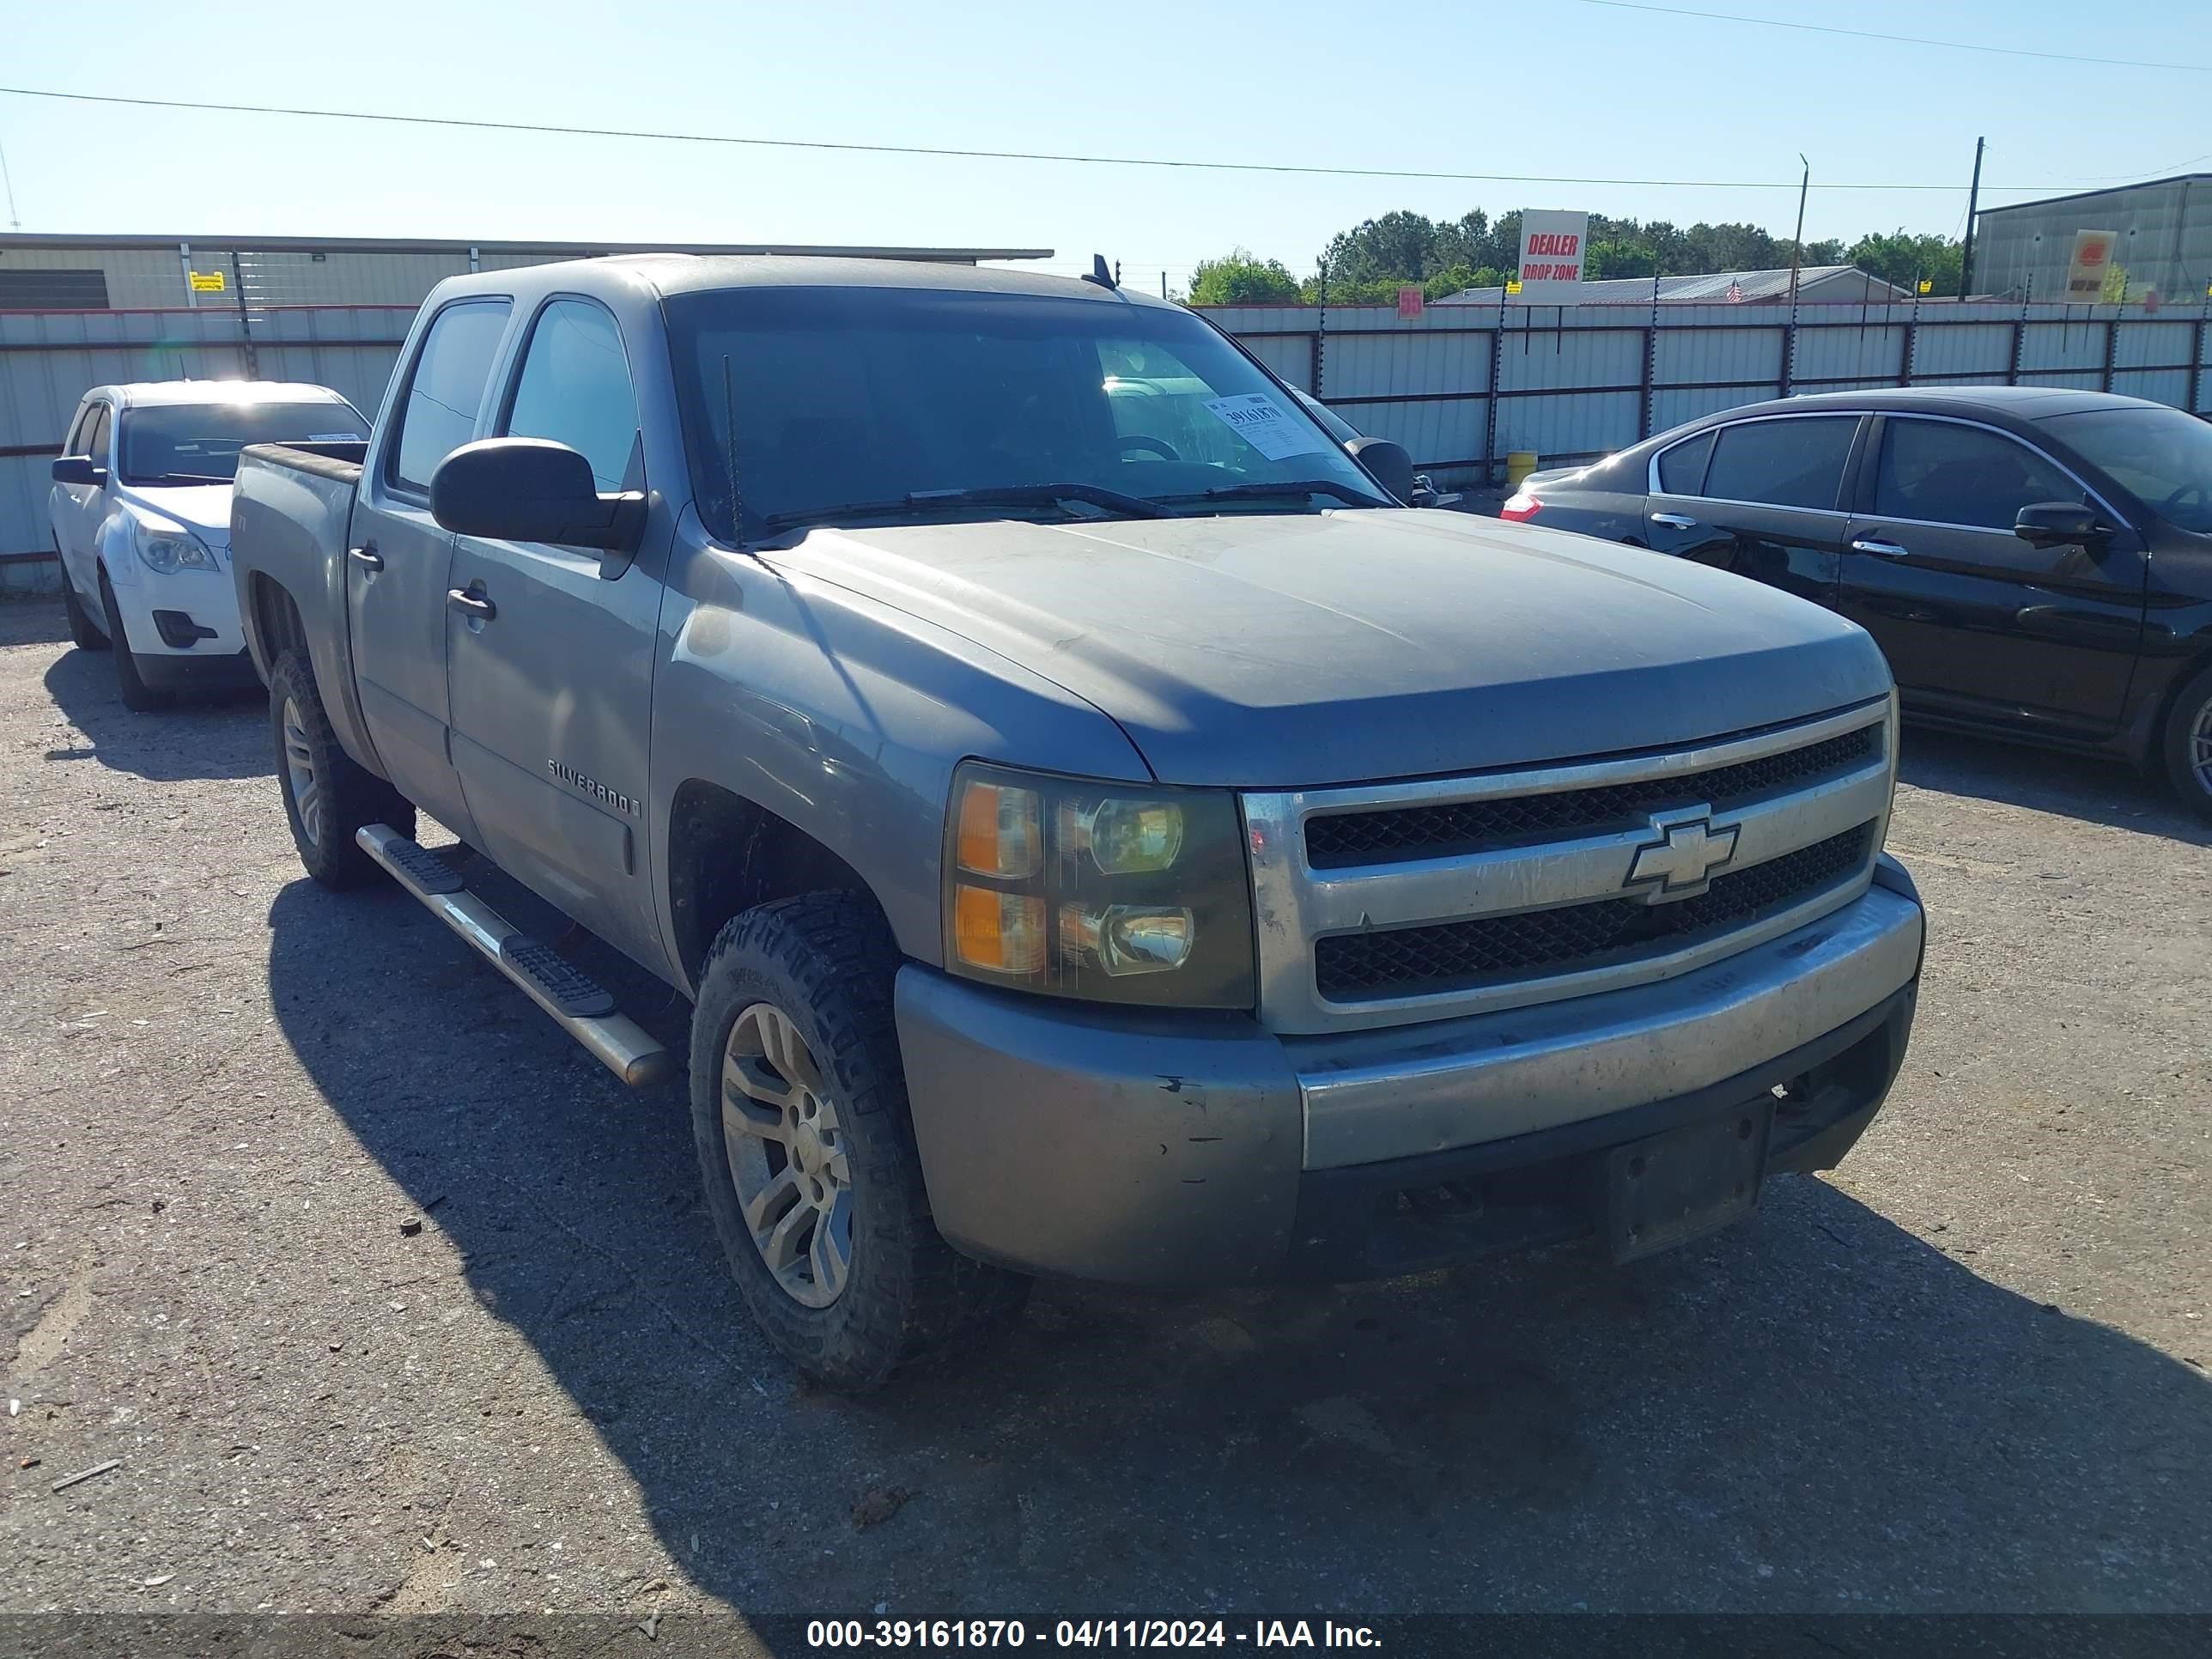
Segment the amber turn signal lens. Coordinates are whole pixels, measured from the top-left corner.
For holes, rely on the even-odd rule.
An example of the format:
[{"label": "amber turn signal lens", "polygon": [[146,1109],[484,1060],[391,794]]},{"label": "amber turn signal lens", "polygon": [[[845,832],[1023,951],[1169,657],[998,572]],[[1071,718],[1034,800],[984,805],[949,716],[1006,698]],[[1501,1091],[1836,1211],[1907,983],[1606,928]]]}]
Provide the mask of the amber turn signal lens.
[{"label": "amber turn signal lens", "polygon": [[1046,956],[1046,907],[1042,897],[1000,892],[963,884],[956,888],[954,910],[955,949],[964,964],[1006,975],[1035,975],[1042,969]]},{"label": "amber turn signal lens", "polygon": [[1038,795],[1031,790],[971,780],[965,786],[959,805],[956,853],[958,866],[966,872],[1012,879],[1026,878],[1036,871],[1040,853]]}]

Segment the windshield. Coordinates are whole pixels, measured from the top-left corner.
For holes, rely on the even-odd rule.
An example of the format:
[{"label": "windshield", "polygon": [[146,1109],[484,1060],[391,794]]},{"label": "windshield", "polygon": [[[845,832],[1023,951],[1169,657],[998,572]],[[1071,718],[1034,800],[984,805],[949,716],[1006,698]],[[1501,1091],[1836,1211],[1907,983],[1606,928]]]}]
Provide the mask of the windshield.
[{"label": "windshield", "polygon": [[247,443],[366,441],[367,423],[347,403],[318,401],[283,403],[218,403],[205,404],[159,404],[125,410],[121,417],[119,459],[124,482],[135,484],[228,483],[234,477],[240,449]]},{"label": "windshield", "polygon": [[2054,434],[2171,524],[2193,532],[2212,534],[2212,426],[2177,409],[2124,408],[2055,416],[2045,422]]},{"label": "windshield", "polygon": [[[1345,503],[1391,505],[1328,434],[1223,337],[1182,311],[1100,301],[922,289],[809,287],[739,289],[676,295],[665,301],[683,421],[706,524],[725,539],[757,538],[787,525],[840,520],[890,523],[1036,513],[1073,517],[1128,516],[1106,493],[1183,512],[1316,510]],[[742,523],[732,526],[728,482],[732,411]],[[1076,486],[1087,496],[1052,496],[1052,486]],[[1237,489],[1233,507],[1207,492]]]}]

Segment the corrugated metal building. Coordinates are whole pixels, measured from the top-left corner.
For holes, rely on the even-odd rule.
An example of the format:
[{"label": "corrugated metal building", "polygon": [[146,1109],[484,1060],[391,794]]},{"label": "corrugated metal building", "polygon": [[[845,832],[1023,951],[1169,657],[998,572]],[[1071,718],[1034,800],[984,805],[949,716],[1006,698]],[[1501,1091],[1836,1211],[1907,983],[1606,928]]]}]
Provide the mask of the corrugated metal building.
[{"label": "corrugated metal building", "polygon": [[[1577,304],[1650,304],[1656,299],[1663,303],[1786,303],[1790,297],[1791,271],[1781,269],[1659,277],[1656,287],[1650,277],[1599,279],[1581,284]],[[1807,266],[1796,271],[1796,295],[1800,303],[1885,303],[1912,297],[1904,290],[1851,265]],[[1436,302],[1446,305],[1499,306],[1506,298],[1501,288],[1466,289]]]},{"label": "corrugated metal building", "polygon": [[480,241],[389,239],[126,235],[91,236],[0,234],[0,310],[198,308],[238,305],[241,294],[248,305],[418,305],[437,282],[452,276],[608,254],[653,252],[823,254],[966,263],[1049,258],[1051,250],[811,246],[756,244],[708,245]]},{"label": "corrugated metal building", "polygon": [[2126,270],[2130,300],[2155,289],[2167,301],[2203,300],[2212,280],[2212,174],[2198,173],[1980,210],[1970,291],[2007,297],[2054,301],[2063,296],[2077,231],[2112,231],[2119,238],[2112,261]]}]

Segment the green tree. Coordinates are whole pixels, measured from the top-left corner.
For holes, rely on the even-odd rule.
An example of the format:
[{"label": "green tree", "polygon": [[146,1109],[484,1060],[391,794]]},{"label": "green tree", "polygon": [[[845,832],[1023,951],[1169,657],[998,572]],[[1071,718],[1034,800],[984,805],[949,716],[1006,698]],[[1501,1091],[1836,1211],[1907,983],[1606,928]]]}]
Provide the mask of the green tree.
[{"label": "green tree", "polygon": [[1593,233],[1585,249],[1583,276],[1585,280],[1653,276],[1656,267],[1656,255],[1645,242],[1617,234],[1601,239]]},{"label": "green tree", "polygon": [[1851,246],[1845,256],[1848,262],[1912,294],[1916,279],[1929,280],[1934,295],[1954,295],[1959,292],[1962,264],[1961,244],[1941,234],[1910,234],[1900,228],[1892,234],[1866,235]]},{"label": "green tree", "polygon": [[1260,261],[1249,249],[1239,246],[1223,258],[1201,262],[1194,271],[1188,298],[1193,305],[1220,305],[1295,302],[1300,298],[1299,283],[1279,260]]}]

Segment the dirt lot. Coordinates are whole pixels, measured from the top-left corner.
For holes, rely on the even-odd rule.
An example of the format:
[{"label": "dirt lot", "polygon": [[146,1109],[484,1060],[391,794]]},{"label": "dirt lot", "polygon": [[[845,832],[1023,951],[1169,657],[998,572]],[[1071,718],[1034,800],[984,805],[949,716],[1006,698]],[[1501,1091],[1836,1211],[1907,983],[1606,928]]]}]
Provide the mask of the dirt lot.
[{"label": "dirt lot", "polygon": [[[2212,1609],[2212,836],[2126,772],[1913,734],[1893,842],[1923,882],[1934,924],[1916,1043],[1889,1109],[1835,1177],[1778,1182],[1754,1221],[1648,1271],[1621,1276],[1575,1249],[1395,1285],[1177,1298],[1048,1286],[1006,1343],[855,1406],[799,1388],[751,1335],[702,1211],[680,1089],[630,1096],[397,890],[337,897],[303,879],[284,831],[258,703],[129,715],[106,659],[68,650],[58,607],[0,607],[0,1057],[7,1426],[0,1610],[699,1610],[836,1615],[1504,1610]],[[632,1005],[672,1029],[683,1014],[657,991]],[[118,1467],[56,1493],[52,1483],[114,1458]]]}]

